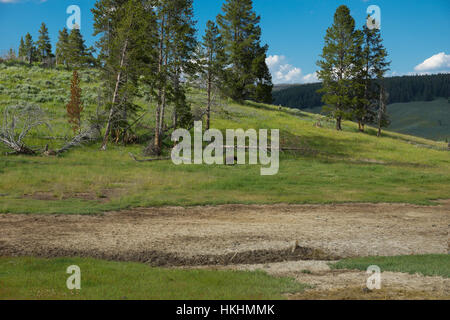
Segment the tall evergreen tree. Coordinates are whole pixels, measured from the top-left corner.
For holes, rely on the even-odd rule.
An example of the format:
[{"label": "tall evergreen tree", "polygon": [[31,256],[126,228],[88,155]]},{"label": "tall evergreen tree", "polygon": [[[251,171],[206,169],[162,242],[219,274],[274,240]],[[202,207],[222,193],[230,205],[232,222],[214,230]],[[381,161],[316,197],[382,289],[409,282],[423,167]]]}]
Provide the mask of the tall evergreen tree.
[{"label": "tall evergreen tree", "polygon": [[167,39],[174,38],[168,42],[167,50],[167,65],[170,76],[169,93],[167,102],[173,106],[172,119],[172,127],[177,128],[181,127],[188,128],[192,123],[193,118],[191,108],[186,99],[185,90],[182,80],[182,76],[192,75],[195,71],[195,67],[193,61],[195,50],[197,46],[196,33],[193,6],[193,0],[172,0],[168,22],[170,23],[170,32],[171,36]]},{"label": "tall evergreen tree", "polygon": [[358,65],[360,69],[358,76],[358,83],[362,89],[359,92],[359,99],[354,112],[355,120],[358,122],[360,131],[364,131],[365,124],[376,123],[377,114],[380,107],[380,93],[384,84],[384,75],[389,69],[390,62],[387,59],[387,52],[382,43],[381,34],[379,29],[369,29],[365,24],[362,29],[363,41],[363,45],[358,56]]},{"label": "tall evergreen tree", "polygon": [[38,54],[39,59],[41,62],[47,59],[52,57],[52,48],[49,36],[47,27],[46,26],[43,22],[39,31],[39,37],[37,42],[36,42]]},{"label": "tall evergreen tree", "polygon": [[236,100],[241,101],[245,99],[258,99],[262,96],[265,101],[272,100],[267,97],[270,94],[268,89],[272,87],[271,77],[264,65],[266,55],[267,47],[261,47],[260,38],[261,38],[260,17],[254,12],[252,0],[227,0],[222,7],[223,14],[219,14],[217,18],[217,22],[220,28],[220,32],[224,40],[227,57],[229,67],[226,71],[226,79],[225,94]]},{"label": "tall evergreen tree", "polygon": [[56,64],[60,64],[65,65],[67,66],[68,48],[68,42],[69,34],[67,28],[63,28],[63,29],[59,31],[59,35],[57,44],[56,45],[55,56],[56,54]]},{"label": "tall evergreen tree", "polygon": [[258,47],[255,53],[255,58],[252,64],[252,71],[255,76],[256,80],[256,84],[253,95],[253,99],[258,102],[268,103],[269,104],[273,103],[272,91],[273,89],[272,77],[268,67],[266,61],[268,47],[267,45],[263,47]]},{"label": "tall evergreen tree", "polygon": [[36,57],[37,53],[34,42],[31,35],[28,32],[25,37],[25,42],[24,44],[23,51],[25,54],[26,61],[30,64],[32,64],[35,60],[36,62]]},{"label": "tall evergreen tree", "polygon": [[157,19],[157,44],[158,52],[157,57],[156,74],[148,79],[152,82],[151,86],[155,89],[154,94],[157,104],[155,115],[155,133],[153,142],[147,148],[147,152],[160,154],[165,126],[165,117],[167,105],[170,103],[174,104],[172,119],[173,119],[173,127],[186,126],[191,120],[192,116],[190,111],[190,107],[186,101],[184,91],[181,82],[182,73],[192,73],[194,69],[191,61],[196,47],[195,31],[195,22],[193,19],[193,0],[159,0],[155,2],[154,8]]},{"label": "tall evergreen tree", "polygon": [[77,28],[73,28],[70,33],[68,37],[67,48],[66,55],[67,53],[66,59],[67,65],[71,68],[79,68],[86,64],[89,53],[85,45],[85,42],[79,29]]},{"label": "tall evergreen tree", "polygon": [[99,57],[105,81],[106,94],[110,103],[108,103],[109,113],[102,149],[106,149],[109,137],[113,133],[117,142],[121,139],[126,143],[127,131],[129,127],[128,121],[132,120],[138,108],[133,102],[140,76],[144,74],[144,64],[153,59],[154,53],[152,46],[154,39],[155,20],[152,7],[144,1],[136,0],[101,0],[96,2],[93,10],[95,35],[101,34],[101,38],[97,45],[100,49]]},{"label": "tall evergreen tree", "polygon": [[355,20],[351,17],[349,8],[343,4],[337,10],[334,16],[334,22],[332,26],[326,30],[325,44],[321,58],[317,63],[320,69],[318,72],[318,77],[323,83],[323,87],[320,91],[324,93],[322,100],[327,105],[327,109],[336,120],[336,130],[342,130],[341,124],[343,119],[350,119],[352,115],[352,107],[358,103],[356,94],[358,83],[354,81],[358,71],[357,58],[361,40],[360,33],[355,30]]},{"label": "tall evergreen tree", "polygon": [[213,21],[208,21],[206,27],[205,35],[203,37],[203,41],[201,44],[200,52],[198,62],[201,66],[201,75],[206,85],[207,97],[206,120],[206,130],[210,130],[211,113],[211,109],[213,98],[213,92],[215,88],[219,88],[222,83],[223,74],[223,70],[225,67],[225,56],[223,40],[216,25]]}]

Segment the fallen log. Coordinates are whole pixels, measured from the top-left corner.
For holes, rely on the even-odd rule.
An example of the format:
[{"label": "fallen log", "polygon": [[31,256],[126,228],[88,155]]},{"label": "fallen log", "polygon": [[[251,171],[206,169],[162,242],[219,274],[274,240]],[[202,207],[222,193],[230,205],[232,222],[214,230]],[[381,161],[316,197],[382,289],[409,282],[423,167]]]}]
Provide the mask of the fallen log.
[{"label": "fallen log", "polygon": [[99,139],[100,135],[100,126],[96,124],[93,124],[86,130],[82,132],[75,137],[68,143],[64,146],[58,150],[54,151],[57,155],[61,154],[75,147],[77,147],[85,143],[87,143],[95,141]]}]

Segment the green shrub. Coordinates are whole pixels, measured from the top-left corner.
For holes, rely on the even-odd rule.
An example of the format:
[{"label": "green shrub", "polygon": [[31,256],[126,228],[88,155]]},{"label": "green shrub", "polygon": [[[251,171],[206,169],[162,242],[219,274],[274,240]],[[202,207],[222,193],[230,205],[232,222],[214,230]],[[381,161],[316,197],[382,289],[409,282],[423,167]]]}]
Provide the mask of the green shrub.
[{"label": "green shrub", "polygon": [[16,90],[19,94],[20,93],[37,94],[38,93],[41,91],[39,87],[33,85],[25,84],[20,84],[16,86]]}]

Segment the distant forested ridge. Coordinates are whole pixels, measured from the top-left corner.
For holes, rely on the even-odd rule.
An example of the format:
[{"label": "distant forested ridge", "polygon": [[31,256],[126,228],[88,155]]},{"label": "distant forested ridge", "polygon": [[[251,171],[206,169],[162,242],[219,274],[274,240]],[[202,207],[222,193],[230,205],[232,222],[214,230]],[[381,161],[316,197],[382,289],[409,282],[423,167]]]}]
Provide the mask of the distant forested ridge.
[{"label": "distant forested ridge", "polygon": [[[431,101],[436,98],[450,98],[450,74],[438,74],[436,75],[422,75],[394,77],[384,79],[385,87],[389,94],[389,104],[398,103],[403,103],[417,101]],[[313,83],[315,84],[295,85],[281,85],[274,88],[273,94],[274,104],[299,109],[305,109],[323,106],[322,95],[316,92],[323,87],[321,83]]]}]

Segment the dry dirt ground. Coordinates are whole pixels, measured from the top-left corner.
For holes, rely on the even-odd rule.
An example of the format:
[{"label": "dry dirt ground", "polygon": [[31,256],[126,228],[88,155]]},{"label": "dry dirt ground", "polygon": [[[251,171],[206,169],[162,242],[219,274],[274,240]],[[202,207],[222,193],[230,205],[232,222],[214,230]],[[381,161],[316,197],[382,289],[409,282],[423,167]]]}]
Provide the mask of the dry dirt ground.
[{"label": "dry dirt ground", "polygon": [[[359,296],[365,283],[366,276],[364,272],[330,270],[326,262],[346,257],[381,255],[385,256],[433,253],[449,253],[449,239],[450,201],[445,200],[437,206],[423,206],[400,204],[287,205],[231,205],[187,208],[175,207],[136,209],[93,216],[67,215],[0,215],[0,256],[35,256],[44,257],[75,256],[90,257],[122,261],[135,261],[147,263],[153,266],[179,267],[206,266],[248,269],[262,269],[274,275],[290,275],[303,282],[313,284],[315,288],[304,293],[290,298],[323,298],[330,297],[351,298],[352,289]],[[384,273],[391,287],[389,292],[367,293],[367,297],[383,298],[396,297],[449,297],[449,281],[440,278]]]}]

